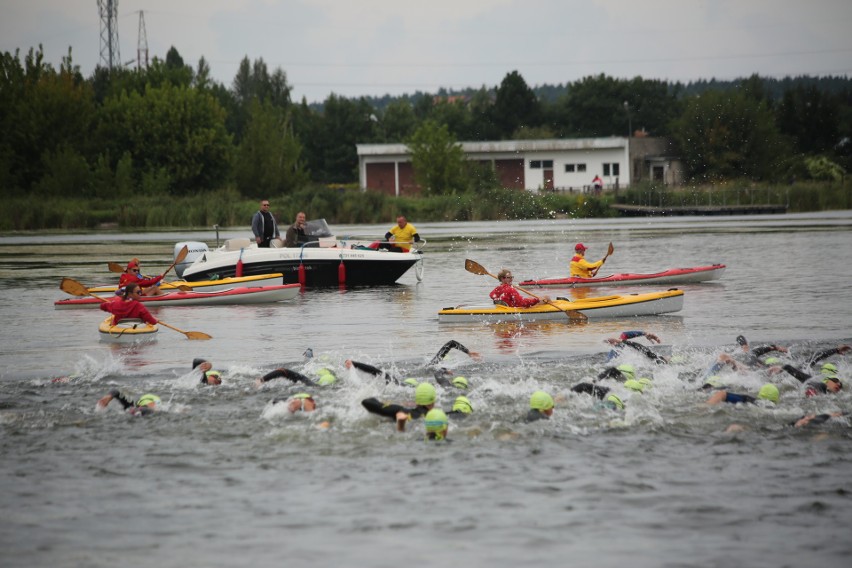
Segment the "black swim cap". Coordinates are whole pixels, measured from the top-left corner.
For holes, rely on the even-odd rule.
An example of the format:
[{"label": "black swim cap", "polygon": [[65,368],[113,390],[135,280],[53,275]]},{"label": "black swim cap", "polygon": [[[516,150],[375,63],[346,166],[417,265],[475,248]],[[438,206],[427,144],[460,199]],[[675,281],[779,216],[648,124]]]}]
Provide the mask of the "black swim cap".
[{"label": "black swim cap", "polygon": [[207,362],[205,359],[201,358],[194,358],[192,362],[192,369],[194,369],[203,363]]},{"label": "black swim cap", "polygon": [[741,346],[745,346],[748,345],[748,341],[746,339],[743,335],[739,335],[736,339],[737,343]]}]

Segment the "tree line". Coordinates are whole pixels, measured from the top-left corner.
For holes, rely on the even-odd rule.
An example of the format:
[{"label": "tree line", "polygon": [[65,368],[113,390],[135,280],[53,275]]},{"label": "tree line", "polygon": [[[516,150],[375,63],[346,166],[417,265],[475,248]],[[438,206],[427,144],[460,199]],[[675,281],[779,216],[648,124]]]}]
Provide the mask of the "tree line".
[{"label": "tree line", "polygon": [[627,80],[598,74],[561,86],[530,87],[516,70],[507,74],[498,86],[456,92],[418,93],[411,96],[351,99],[332,94],[320,105],[293,101],[286,73],[281,68],[270,71],[263,59],[243,59],[230,86],[211,80],[210,67],[203,57],[194,67],[185,63],[176,48],[144,69],[96,69],[90,77],[83,77],[69,50],[58,69],[45,62],[41,46],[24,54],[4,52],[0,58],[0,194],[5,197],[46,196],[121,199],[143,191],[146,195],[179,196],[227,190],[248,198],[296,194],[313,186],[358,185],[356,143],[408,143],[417,180],[427,195],[455,195],[494,189],[498,180],[486,167],[465,163],[456,141],[624,136],[631,130],[669,138],[694,183],[746,178],[754,181],[841,179],[852,163],[852,89],[846,77],[767,79],[754,76],[726,83],[708,81],[685,85],[637,77]]}]

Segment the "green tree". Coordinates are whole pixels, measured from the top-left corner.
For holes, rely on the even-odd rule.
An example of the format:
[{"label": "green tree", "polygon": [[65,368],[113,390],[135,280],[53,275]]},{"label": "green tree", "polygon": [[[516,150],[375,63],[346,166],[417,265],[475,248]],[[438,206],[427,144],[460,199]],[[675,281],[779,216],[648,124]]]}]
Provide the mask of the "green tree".
[{"label": "green tree", "polygon": [[97,133],[105,151],[114,157],[128,153],[139,167],[142,177],[153,175],[158,188],[168,185],[175,194],[218,188],[228,179],[233,146],[224,124],[225,117],[222,109],[210,94],[183,87],[176,87],[166,84],[161,87],[148,87],[143,94],[131,92],[107,99],[102,108]]},{"label": "green tree", "polygon": [[[299,137],[304,143],[306,160],[312,179],[326,183],[348,183],[357,178],[358,162],[356,144],[371,140],[376,126],[373,119],[374,109],[363,97],[357,100],[348,99],[332,94],[323,103],[323,112],[310,122],[311,130],[307,132],[299,130]],[[305,126],[307,122],[302,115],[299,126]]]},{"label": "green tree", "polygon": [[840,140],[839,128],[840,118],[839,102],[837,98],[822,92],[815,86],[799,85],[786,91],[776,111],[778,124],[781,132],[791,137],[798,151],[807,154],[829,153]]},{"label": "green tree", "polygon": [[693,176],[707,179],[746,178],[758,180],[770,180],[786,174],[787,163],[791,156],[789,143],[779,132],[775,124],[773,115],[765,103],[740,92],[708,91],[699,97],[695,97],[686,101],[683,114],[673,125],[674,138],[679,144],[681,154]]},{"label": "green tree", "polygon": [[415,178],[424,195],[454,194],[465,191],[467,187],[465,174],[466,164],[463,150],[450,133],[447,125],[440,125],[434,121],[426,120],[407,142],[411,155],[411,160]]},{"label": "green tree", "polygon": [[283,110],[274,106],[270,101],[262,102],[255,100],[250,105],[249,120],[242,140],[238,148],[235,166],[235,178],[238,190],[244,195],[255,197],[282,194],[291,194],[302,186],[308,179],[300,164],[301,145],[293,133],[289,119]]},{"label": "green tree", "polygon": [[380,119],[380,128],[382,141],[401,143],[412,135],[416,128],[417,122],[412,106],[408,101],[400,99],[390,103],[386,108]]},{"label": "green tree", "polygon": [[493,108],[493,121],[499,133],[501,139],[510,138],[515,131],[521,127],[532,128],[541,126],[541,107],[533,91],[528,86],[522,77],[516,70],[505,76],[496,92],[496,96]]},{"label": "green tree", "polygon": [[[73,148],[78,157],[85,159],[91,146],[91,128],[96,113],[92,91],[72,62],[70,49],[58,72],[43,61],[43,53],[40,47],[37,51],[31,48],[22,65],[17,51],[14,56],[4,52],[0,65],[0,148],[0,178],[3,182],[2,191],[7,195],[24,192],[33,187],[46,172],[49,164],[57,164],[57,156],[68,157],[67,148]],[[66,188],[73,194],[78,188]]]}]

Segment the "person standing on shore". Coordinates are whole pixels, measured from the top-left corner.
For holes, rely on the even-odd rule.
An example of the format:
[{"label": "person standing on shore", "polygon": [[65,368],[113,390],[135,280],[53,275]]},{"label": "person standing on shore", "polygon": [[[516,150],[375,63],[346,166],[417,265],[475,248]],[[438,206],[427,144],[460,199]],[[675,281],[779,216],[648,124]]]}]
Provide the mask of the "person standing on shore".
[{"label": "person standing on shore", "polygon": [[272,238],[280,238],[280,234],[277,225],[273,216],[269,211],[270,204],[268,199],[263,199],[260,204],[260,210],[255,213],[252,219],[252,230],[258,247],[263,248],[269,248]]}]

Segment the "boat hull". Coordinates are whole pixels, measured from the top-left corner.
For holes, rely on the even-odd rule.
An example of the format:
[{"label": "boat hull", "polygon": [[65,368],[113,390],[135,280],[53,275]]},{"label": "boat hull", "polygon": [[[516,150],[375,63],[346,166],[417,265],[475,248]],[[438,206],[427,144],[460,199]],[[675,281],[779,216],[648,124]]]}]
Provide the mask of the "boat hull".
[{"label": "boat hull", "polygon": [[[198,281],[192,283],[182,280],[161,283],[161,289],[165,291],[176,290],[182,285],[191,287],[193,291],[202,292],[212,292],[244,287],[250,287],[271,286],[283,284],[281,273],[272,273],[249,276]],[[96,293],[113,293],[119,288],[115,285],[109,285],[89,288],[89,292]]]},{"label": "boat hull", "polygon": [[655,273],[630,273],[614,274],[603,277],[589,278],[580,278],[576,277],[533,280],[526,280],[518,284],[523,287],[556,287],[568,288],[613,285],[651,284],[656,285],[676,285],[696,283],[717,280],[724,274],[726,266],[722,264],[687,268],[677,268]]},{"label": "boat hull", "polygon": [[590,319],[644,316],[679,312],[683,306],[683,294],[681,290],[672,289],[667,291],[641,294],[618,295],[595,297],[572,301],[558,299],[548,304],[541,303],[529,308],[516,308],[498,305],[464,306],[445,308],[439,311],[438,320],[443,323],[466,322],[499,322],[514,321],[529,322],[555,320],[572,321],[566,315],[565,310],[580,312]]},{"label": "boat hull", "polygon": [[159,327],[156,325],[151,325],[137,319],[122,320],[113,326],[112,321],[113,316],[109,315],[99,326],[99,333],[101,341],[113,343],[123,343],[146,342],[156,340]]},{"label": "boat hull", "polygon": [[[271,286],[235,288],[213,292],[182,292],[178,291],[160,296],[143,297],[139,300],[148,307],[177,306],[204,306],[258,304],[279,302],[293,299],[300,294],[301,287],[297,284]],[[60,300],[54,303],[56,309],[98,308],[102,301],[91,297]]]},{"label": "boat hull", "polygon": [[[235,275],[238,260],[242,261],[242,271],[244,275],[266,274],[272,272],[282,273],[284,284],[300,283],[300,268],[303,267],[304,286],[311,287],[392,285],[423,257],[420,252],[394,252],[379,250],[334,247],[272,248],[254,248],[238,251],[226,250],[222,248],[207,252],[185,269],[182,277],[191,284],[196,281],[209,279],[214,276],[226,277]],[[341,262],[345,268],[341,272]]]}]

